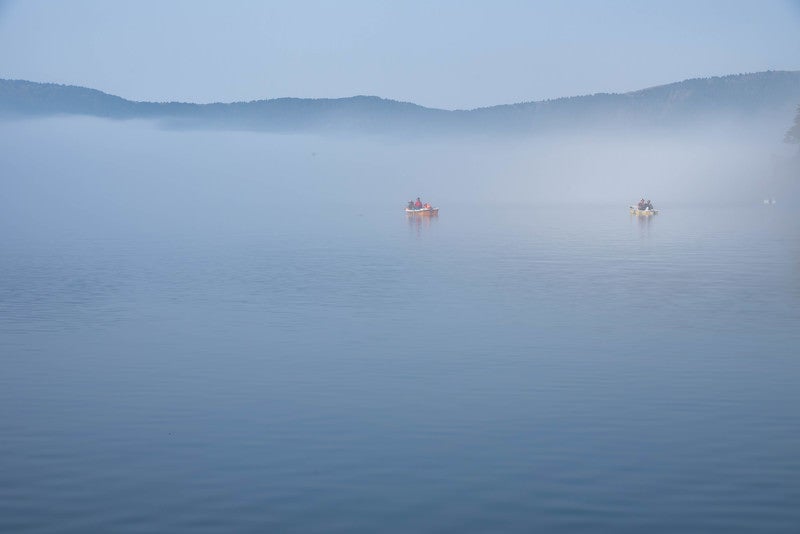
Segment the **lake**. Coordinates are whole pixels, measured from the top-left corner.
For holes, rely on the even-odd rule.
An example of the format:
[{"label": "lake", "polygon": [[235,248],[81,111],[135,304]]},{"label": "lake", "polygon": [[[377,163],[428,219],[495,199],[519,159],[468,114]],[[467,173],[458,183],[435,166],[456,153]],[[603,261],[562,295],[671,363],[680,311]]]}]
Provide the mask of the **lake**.
[{"label": "lake", "polygon": [[789,206],[726,206],[660,205],[660,215],[642,219],[627,214],[626,203],[571,206],[432,201],[442,209],[436,218],[408,218],[402,210],[412,192],[371,205],[363,202],[263,207],[257,224],[186,225],[174,231],[110,230],[56,221],[23,236],[8,219],[0,247],[0,532],[796,532],[800,521],[800,390],[800,223]]}]

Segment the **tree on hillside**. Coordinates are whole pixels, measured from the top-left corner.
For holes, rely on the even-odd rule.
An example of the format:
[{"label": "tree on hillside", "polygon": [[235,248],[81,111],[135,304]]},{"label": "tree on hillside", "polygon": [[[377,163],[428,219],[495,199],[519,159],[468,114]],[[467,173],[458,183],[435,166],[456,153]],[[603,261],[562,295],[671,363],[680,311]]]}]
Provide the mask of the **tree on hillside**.
[{"label": "tree on hillside", "polygon": [[790,128],[785,137],[785,141],[788,143],[793,143],[800,144],[800,106],[798,106],[798,112],[795,118],[793,127]]}]

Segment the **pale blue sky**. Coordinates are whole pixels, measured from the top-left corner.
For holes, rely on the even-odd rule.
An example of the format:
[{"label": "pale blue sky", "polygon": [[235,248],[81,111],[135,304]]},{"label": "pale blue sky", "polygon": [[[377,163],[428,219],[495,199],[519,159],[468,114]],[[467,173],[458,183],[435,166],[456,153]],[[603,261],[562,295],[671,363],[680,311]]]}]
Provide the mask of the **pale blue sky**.
[{"label": "pale blue sky", "polygon": [[600,92],[622,92],[694,77],[766,70],[800,70],[800,2],[790,0],[746,1],[707,0],[656,2],[626,0],[542,2],[514,0],[478,1],[285,1],[266,2],[229,0],[222,2],[137,0],[133,1],[0,1],[0,77],[88,86],[135,100],[212,102],[284,97],[339,97],[366,93],[441,108],[466,108]]}]

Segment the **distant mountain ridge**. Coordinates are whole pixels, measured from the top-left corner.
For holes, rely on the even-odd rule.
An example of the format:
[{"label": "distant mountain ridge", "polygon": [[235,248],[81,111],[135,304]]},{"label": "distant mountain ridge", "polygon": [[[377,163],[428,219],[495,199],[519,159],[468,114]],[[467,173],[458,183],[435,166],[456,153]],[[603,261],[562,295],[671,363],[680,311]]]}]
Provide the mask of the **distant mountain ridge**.
[{"label": "distant mountain ridge", "polygon": [[238,129],[289,132],[337,131],[434,133],[490,133],[533,134],[548,131],[635,126],[652,128],[688,125],[704,120],[723,118],[747,122],[759,120],[785,120],[788,126],[800,101],[800,71],[768,71],[764,72],[687,80],[626,93],[604,93],[455,111],[444,110],[370,96],[329,99],[283,98],[245,102],[202,104],[173,102],[165,103],[131,101],[90,88],[16,80],[0,79],[0,117],[38,117],[58,115],[80,115],[116,119],[155,119],[170,127]]}]

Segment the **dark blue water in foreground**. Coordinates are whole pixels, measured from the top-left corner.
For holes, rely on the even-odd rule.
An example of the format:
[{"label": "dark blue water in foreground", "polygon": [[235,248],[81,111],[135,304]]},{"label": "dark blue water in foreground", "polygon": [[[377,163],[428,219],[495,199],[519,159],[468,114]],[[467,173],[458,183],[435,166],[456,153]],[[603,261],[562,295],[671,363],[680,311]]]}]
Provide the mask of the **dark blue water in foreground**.
[{"label": "dark blue water in foreground", "polygon": [[308,216],[300,210],[275,213],[258,231],[117,238],[61,234],[53,240],[0,238],[0,532],[798,532],[800,516],[800,226],[791,210],[771,207],[697,209],[674,207],[651,219],[630,218],[623,206],[575,210],[509,206],[487,209],[444,205],[439,219],[407,220],[400,210],[331,209]]}]

